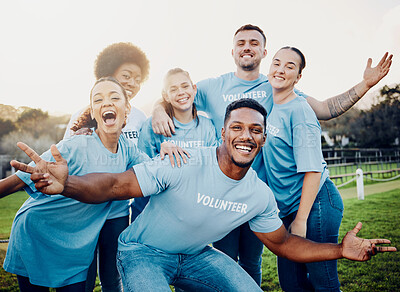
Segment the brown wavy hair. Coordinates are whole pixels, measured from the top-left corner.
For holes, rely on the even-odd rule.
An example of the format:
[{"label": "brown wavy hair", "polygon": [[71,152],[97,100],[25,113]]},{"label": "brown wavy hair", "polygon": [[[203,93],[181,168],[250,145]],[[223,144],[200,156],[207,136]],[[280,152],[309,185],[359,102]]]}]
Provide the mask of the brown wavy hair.
[{"label": "brown wavy hair", "polygon": [[[84,128],[88,128],[90,129],[92,128],[97,129],[97,121],[91,117],[91,106],[90,106],[82,113],[74,124],[71,128],[72,131],[76,132],[80,129]],[[103,77],[97,80],[93,86],[90,92],[90,103],[91,105],[92,98],[92,94],[94,87],[98,84],[102,82],[109,81],[113,82],[119,86],[125,98],[126,103],[130,106],[128,96],[123,86],[113,77],[108,76],[110,77]],[[126,118],[125,121],[123,125],[122,124],[122,129],[126,124]]]},{"label": "brown wavy hair", "polygon": [[[167,78],[171,76],[180,73],[182,73],[187,76],[192,86],[193,86],[193,83],[190,76],[188,72],[180,68],[173,68],[168,71],[164,77],[164,81],[163,92],[162,97],[163,95],[162,101],[161,103],[169,117],[173,120],[174,114],[173,108],[171,104],[171,103],[166,100],[164,96],[165,94],[166,96],[166,90],[165,86],[166,84]],[[197,113],[197,109],[194,103],[192,105],[192,115],[196,120],[197,124],[198,126],[199,120]]]}]

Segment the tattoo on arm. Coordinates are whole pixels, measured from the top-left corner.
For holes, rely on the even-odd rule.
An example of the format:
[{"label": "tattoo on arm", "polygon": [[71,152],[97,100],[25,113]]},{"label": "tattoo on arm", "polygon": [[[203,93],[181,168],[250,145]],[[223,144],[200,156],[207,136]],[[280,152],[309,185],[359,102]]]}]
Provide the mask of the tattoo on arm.
[{"label": "tattoo on arm", "polygon": [[351,108],[360,98],[357,94],[354,87],[344,93],[331,98],[327,100],[329,110],[332,118],[334,118],[342,114]]}]

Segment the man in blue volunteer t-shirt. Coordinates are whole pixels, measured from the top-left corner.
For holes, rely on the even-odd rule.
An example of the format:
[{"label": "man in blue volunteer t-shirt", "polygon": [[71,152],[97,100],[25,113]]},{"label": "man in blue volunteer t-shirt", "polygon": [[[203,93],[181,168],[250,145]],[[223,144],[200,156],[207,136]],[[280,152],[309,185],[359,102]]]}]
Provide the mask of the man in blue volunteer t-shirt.
[{"label": "man in blue volunteer t-shirt", "polygon": [[[344,258],[361,261],[365,261],[378,252],[395,251],[394,247],[377,247],[377,243],[391,243],[383,239],[365,240],[355,236],[361,227],[361,222],[345,236],[341,244],[316,243],[288,233],[277,215],[276,203],[270,190],[250,167],[265,141],[266,110],[258,103],[250,99],[244,99],[235,102],[227,107],[222,135],[222,144],[218,147],[189,150],[191,156],[182,168],[174,168],[157,158],[120,174],[96,173],[80,176],[68,176],[68,166],[54,145],[51,151],[57,163],[51,164],[43,161],[33,150],[26,146],[21,148],[37,163],[35,168],[13,161],[11,165],[20,170],[33,173],[31,177],[37,189],[47,194],[61,194],[88,203],[99,203],[111,200],[124,200],[132,197],[151,196],[149,203],[140,216],[120,235],[117,261],[124,287],[127,291],[158,291],[162,289],[168,290],[170,285],[188,290],[205,291],[262,291],[246,272],[226,255],[209,246],[208,243],[222,238],[233,229],[248,221],[251,229],[264,244],[277,255],[301,262],[329,260]],[[105,188],[111,192],[103,192]]]}]

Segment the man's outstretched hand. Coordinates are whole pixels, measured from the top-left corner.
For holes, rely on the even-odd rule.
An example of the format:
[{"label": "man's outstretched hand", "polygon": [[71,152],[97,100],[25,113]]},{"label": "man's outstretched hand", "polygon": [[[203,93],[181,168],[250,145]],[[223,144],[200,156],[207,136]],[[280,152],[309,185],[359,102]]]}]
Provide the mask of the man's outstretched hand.
[{"label": "man's outstretched hand", "polygon": [[384,239],[365,239],[357,237],[357,233],[361,230],[362,226],[362,222],[359,222],[352,231],[348,231],[341,244],[343,257],[351,260],[360,261],[366,261],[370,259],[374,255],[378,253],[387,252],[394,252],[398,250],[395,247],[385,246],[377,246],[377,244],[391,244],[390,240]]},{"label": "man's outstretched hand", "polygon": [[9,163],[16,169],[31,174],[31,179],[35,184],[37,190],[48,195],[59,194],[64,190],[64,186],[68,176],[68,168],[67,161],[63,158],[55,145],[51,145],[51,152],[56,162],[48,162],[44,160],[32,149],[27,145],[18,141],[17,146],[29,156],[36,165],[35,166],[31,166],[24,163],[13,160]]}]

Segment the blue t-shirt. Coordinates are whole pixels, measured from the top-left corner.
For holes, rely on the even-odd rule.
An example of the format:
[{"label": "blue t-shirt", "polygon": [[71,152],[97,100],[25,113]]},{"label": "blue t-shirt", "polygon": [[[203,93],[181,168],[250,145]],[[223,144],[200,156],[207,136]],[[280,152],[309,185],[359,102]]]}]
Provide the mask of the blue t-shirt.
[{"label": "blue t-shirt", "polygon": [[[194,148],[212,146],[216,146],[218,142],[216,134],[215,128],[210,119],[199,115],[198,117],[198,121],[195,119],[186,124],[180,122],[174,118],[173,119],[175,126],[175,134],[171,137],[166,137],[162,135],[155,134],[151,126],[152,119],[151,117],[144,123],[140,132],[140,137],[138,143],[138,148],[153,158],[160,153],[161,145],[164,141],[169,141],[183,148]],[[141,198],[135,198],[132,203],[132,219],[135,219],[143,210],[150,198],[143,197]]]},{"label": "blue t-shirt", "polygon": [[300,203],[303,181],[305,172],[321,172],[320,188],[328,176],[328,171],[322,155],[321,144],[321,128],[314,112],[303,97],[297,96],[296,98],[284,104],[274,104],[272,111],[267,119],[267,137],[263,152],[269,186],[272,190],[276,198],[280,212],[279,215],[282,218],[297,210]]},{"label": "blue t-shirt", "polygon": [[175,134],[171,137],[166,137],[155,133],[152,129],[152,118],[147,119],[143,125],[139,135],[138,148],[144,152],[152,158],[160,153],[161,145],[164,142],[168,141],[173,143],[182,148],[194,148],[212,146],[217,146],[217,137],[215,128],[210,119],[199,115],[198,120],[194,119],[190,122],[185,124],[180,122],[174,118],[173,119],[175,126]]},{"label": "blue t-shirt", "polygon": [[[22,172],[17,172],[17,176],[26,184],[25,190],[30,196],[17,213],[13,223],[6,257],[4,263],[4,269],[9,272],[29,278],[32,284],[49,287],[61,287],[86,280],[88,267],[92,261],[99,233],[110,211],[113,202],[98,204],[87,204],[59,195],[49,196],[38,192],[30,179],[30,175]],[[134,144],[121,135],[119,139],[117,153],[112,153],[104,147],[97,134],[93,132],[91,136],[79,135],[59,142],[57,146],[62,156],[68,161],[69,175],[82,175],[95,172],[104,172],[119,173],[125,171],[134,165],[143,161],[147,155],[138,150]],[[55,161],[49,150],[40,157],[47,161]]]},{"label": "blue t-shirt", "polygon": [[[220,140],[226,108],[232,102],[242,98],[251,98],[257,101],[266,109],[268,114],[271,112],[273,105],[272,88],[266,76],[262,74],[260,74],[258,79],[250,81],[244,80],[235,76],[235,73],[231,72],[220,76],[216,78],[212,78],[201,81],[197,83],[197,93],[194,101],[198,110],[206,112],[214,124],[217,132],[218,137]],[[266,181],[263,157],[261,152],[256,158],[252,165],[252,167],[263,181]],[[303,96],[307,96],[302,93],[296,90],[297,93]]]},{"label": "blue t-shirt", "polygon": [[198,252],[211,242],[219,240],[235,228],[248,221],[252,230],[258,232],[272,232],[278,229],[282,223],[277,214],[277,207],[273,194],[266,184],[259,180],[254,170],[250,169],[242,180],[234,180],[226,176],[219,167],[215,147],[205,148],[189,149],[190,157],[187,164],[179,168],[172,168],[168,160],[160,161],[158,156],[151,161],[133,167],[144,196],[151,196],[148,205],[137,218],[119,237],[119,250],[128,250],[137,243],[144,244],[159,249],[168,253],[175,253],[191,254]]}]

